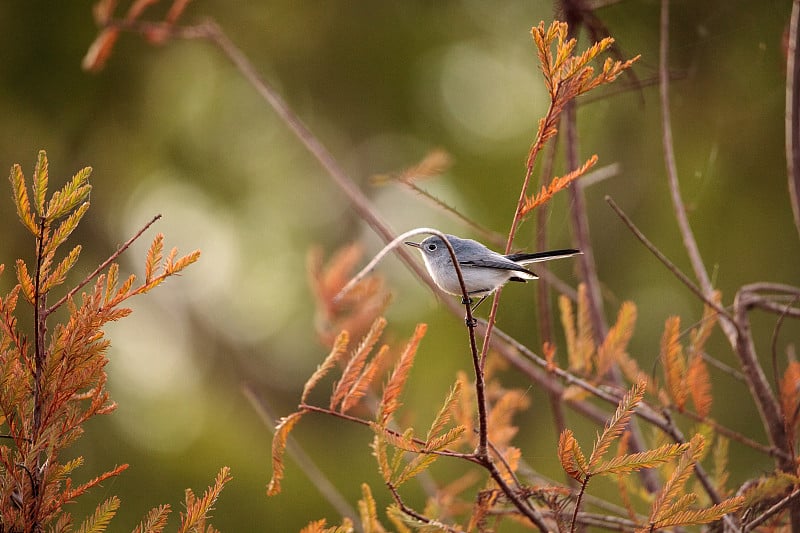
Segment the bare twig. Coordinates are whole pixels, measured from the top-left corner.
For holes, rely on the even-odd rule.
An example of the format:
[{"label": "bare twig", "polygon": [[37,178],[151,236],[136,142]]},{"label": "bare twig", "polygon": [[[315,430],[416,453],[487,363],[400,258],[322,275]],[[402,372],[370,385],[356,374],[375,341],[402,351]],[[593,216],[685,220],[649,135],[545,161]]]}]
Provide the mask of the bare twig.
[{"label": "bare twig", "polygon": [[26,468],[30,478],[34,500],[27,508],[30,514],[31,524],[34,531],[40,530],[40,510],[42,506],[40,487],[43,481],[42,462],[43,457],[35,447],[39,442],[43,429],[42,411],[44,407],[45,397],[43,390],[43,380],[47,359],[47,350],[45,342],[47,327],[47,315],[45,311],[47,306],[47,292],[41,293],[43,278],[44,241],[47,231],[47,219],[40,213],[39,229],[36,241],[36,261],[34,285],[34,357],[33,418],[33,426],[31,430],[31,449],[36,461],[34,475]]},{"label": "bare twig", "polygon": [[124,252],[134,242],[151,226],[163,216],[158,214],[147,223],[133,236],[121,246],[107,259],[102,263],[91,273],[79,283],[64,296],[54,304],[44,311],[44,317],[48,316],[62,305],[69,300],[83,287],[96,277]]},{"label": "bare twig", "polygon": [[[372,428],[376,427],[373,421],[361,418],[334,410],[305,403],[301,403],[297,408],[301,411],[316,412]],[[411,439],[415,444],[419,445],[421,449],[420,453],[464,459],[482,466],[482,462],[476,457],[474,453],[462,453],[447,449],[431,450],[422,449],[427,445],[426,441],[415,437]],[[380,429],[398,439],[405,438],[403,433],[386,427]]]},{"label": "bare twig", "polygon": [[587,486],[590,479],[590,475],[585,475],[580,487],[576,500],[574,504],[574,509],[571,521],[570,533],[574,533],[577,523],[577,518],[582,500],[584,494]]},{"label": "bare twig", "polygon": [[[673,142],[670,113],[669,87],[670,83],[668,53],[669,55],[669,0],[661,0],[659,66],[659,87],[662,122],[662,142],[669,187],[675,215],[686,251],[705,300],[710,299],[714,291],[711,281],[704,264],[695,238],[688,220],[686,209],[681,196]],[[728,314],[721,314],[720,326],[727,337],[731,346],[735,346],[736,329]]]},{"label": "bare twig", "polygon": [[390,491],[395,502],[401,510],[402,512],[411,517],[426,525],[433,526],[437,529],[445,531],[449,533],[460,533],[460,531],[448,525],[436,520],[434,520],[419,513],[406,505],[396,488],[393,484],[387,482],[386,484]]},{"label": "bare twig", "polygon": [[[286,450],[300,468],[312,482],[326,500],[343,516],[351,518],[359,531],[362,531],[357,513],[326,475],[322,472],[296,441],[288,435],[286,446]],[[244,395],[264,422],[265,426],[274,432],[276,420],[270,411],[263,396],[259,394],[248,384],[244,384],[241,389]]]},{"label": "bare twig", "polygon": [[[778,352],[777,347],[780,331],[785,319],[790,311],[792,310],[792,306],[798,301],[800,295],[794,297],[791,301],[785,304],[783,312],[780,313],[773,330],[770,346],[773,378],[773,386],[776,391],[780,390],[779,379],[780,373],[778,367]],[[788,413],[783,413],[783,417],[787,420],[787,416],[792,416]]]},{"label": "bare twig", "polygon": [[[570,203],[570,209],[575,247],[581,250],[582,255],[578,257],[582,279],[586,285],[591,321],[596,344],[600,345],[607,334],[608,326],[604,316],[602,296],[591,240],[585,200],[581,181],[577,180],[569,189]],[[569,169],[579,168],[580,164],[578,153],[577,128],[574,102],[570,102],[565,110],[564,121],[566,141],[567,165]]]},{"label": "bare twig", "polygon": [[532,523],[538,527],[541,532],[546,533],[549,529],[542,516],[536,509],[529,505],[527,501],[508,485],[494,463],[488,457],[483,466],[488,469],[491,476],[496,483],[500,486],[504,493],[519,511],[529,519]]},{"label": "bare twig", "polygon": [[800,488],[794,490],[788,495],[773,505],[751,521],[745,524],[743,528],[743,532],[749,532],[765,522],[772,517],[783,511],[787,506],[795,502],[800,495]]},{"label": "bare twig", "polygon": [[773,446],[767,446],[748,437],[723,425],[711,418],[701,416],[694,412],[689,410],[683,410],[680,414],[696,422],[708,425],[722,435],[730,439],[754,450],[772,457],[786,459],[790,460],[792,458],[786,452]]},{"label": "bare twig", "polygon": [[[553,341],[553,315],[551,309],[549,284],[548,280],[540,280],[537,291],[538,327],[542,343]],[[538,250],[545,250],[548,246],[548,240],[547,235],[549,206],[547,202],[536,209],[536,246]],[[557,152],[557,142],[559,137],[557,134],[551,143],[545,156],[540,175],[540,185],[547,186],[553,177],[553,169]],[[555,399],[551,397],[551,402],[558,427],[558,413]]]},{"label": "bare twig", "polygon": [[789,195],[796,229],[800,234],[800,93],[800,46],[798,46],[798,33],[800,29],[800,0],[794,0],[792,6],[787,47],[786,86],[785,145],[787,166]]},{"label": "bare twig", "polygon": [[[742,370],[747,379],[747,384],[758,409],[764,427],[772,445],[782,449],[786,446],[786,438],[785,428],[780,415],[779,403],[770,387],[769,383],[757,357],[750,327],[748,312],[755,302],[761,299],[760,295],[754,293],[745,286],[738,291],[734,300],[734,316],[738,332],[737,339],[736,352],[740,359]],[[786,460],[781,460],[782,467],[788,468],[790,464]]]},{"label": "bare twig", "polygon": [[729,375],[734,379],[741,382],[745,382],[746,380],[745,376],[738,370],[724,363],[716,358],[711,356],[707,353],[703,351],[702,356],[704,361],[718,370]]},{"label": "bare twig", "polygon": [[489,242],[496,246],[501,246],[506,241],[502,235],[483,226],[474,220],[466,216],[440,199],[418,186],[413,181],[397,180],[397,183],[408,188],[413,192],[417,194],[427,201],[453,218],[457,221],[470,228],[484,237]]},{"label": "bare twig", "polygon": [[606,195],[605,200],[630,230],[660,262],[692,292],[706,304],[715,310],[720,316],[725,318],[733,323],[733,318],[725,308],[704,293],[702,289],[695,284],[651,242],[622,210],[610,196]]}]

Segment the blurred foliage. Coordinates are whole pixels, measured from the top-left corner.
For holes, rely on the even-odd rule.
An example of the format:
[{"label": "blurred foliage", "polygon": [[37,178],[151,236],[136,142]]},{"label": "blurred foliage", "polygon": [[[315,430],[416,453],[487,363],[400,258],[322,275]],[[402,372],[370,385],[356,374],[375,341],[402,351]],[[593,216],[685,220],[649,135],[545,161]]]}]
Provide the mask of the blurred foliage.
[{"label": "blurred foliage", "polygon": [[[314,309],[305,271],[307,250],[319,243],[328,251],[355,240],[366,243],[368,256],[380,246],[314,161],[216,50],[201,42],[177,42],[153,48],[132,35],[123,35],[104,72],[89,75],[80,69],[81,59],[96,33],[89,3],[31,1],[0,3],[0,117],[0,162],[32,168],[31,154],[47,149],[53,176],[68,176],[86,165],[93,166],[92,210],[74,239],[86,244],[74,276],[82,277],[154,214],[165,215],[158,227],[181,249],[203,249],[203,258],[181,281],[134,305],[134,317],[110,329],[110,392],[121,408],[112,416],[91,424],[79,451],[91,472],[125,461],[132,467],[106,489],[123,501],[114,528],[128,531],[156,503],[177,501],[185,486],[203,488],[220,465],[229,465],[234,475],[218,503],[214,523],[223,531],[242,531],[268,523],[275,530],[297,530],[313,518],[337,516],[290,461],[282,496],[267,501],[261,496],[269,476],[270,431],[240,392],[242,380],[264,393],[277,413],[291,412],[303,382],[328,351],[313,338]],[[190,4],[184,20],[213,16],[371,196],[396,230],[428,225],[462,235],[466,230],[398,186],[370,187],[368,176],[406,167],[438,145],[453,156],[452,169],[426,187],[481,224],[504,234],[511,222],[528,148],[547,103],[528,29],[553,15],[550,2],[231,2],[199,0]],[[784,63],[782,43],[790,2],[711,1],[678,3],[672,8],[671,41],[673,130],[682,189],[702,255],[725,299],[742,283],[763,280],[800,284],[798,242],[788,203],[783,139]],[[597,152],[600,166],[619,161],[621,173],[588,189],[587,201],[598,269],[612,310],[622,299],[636,302],[640,314],[629,350],[645,371],[657,364],[658,340],[667,315],[683,315],[688,326],[703,307],[629,235],[602,199],[610,193],[659,248],[689,271],[667,195],[656,88],[646,87],[583,104],[578,113],[583,156]],[[400,332],[423,320],[431,325],[410,378],[406,406],[421,413],[441,399],[457,370],[469,368],[468,359],[445,358],[464,325],[437,308],[436,300],[393,260],[381,267],[396,295],[387,313]],[[380,486],[368,449],[370,431],[319,418],[296,429],[297,437],[352,503],[361,497],[360,481]],[[643,54],[635,69],[641,81],[655,78],[658,60],[658,2],[628,0],[597,11],[625,54]],[[557,476],[556,441],[541,391],[530,391],[533,408],[525,414],[517,440],[538,446],[530,460],[545,474]],[[505,291],[499,325],[536,347],[534,289],[528,286]],[[33,256],[10,202],[2,201],[0,263]],[[771,468],[768,460],[732,444],[732,483]],[[752,406],[715,404],[715,418],[745,432],[760,425]],[[551,242],[556,246],[570,243],[565,198],[555,199],[550,214]],[[753,316],[758,351],[768,358],[774,316]],[[777,342],[779,356],[800,339],[796,325],[786,324]],[[706,349],[723,361],[733,361],[723,339],[715,332]],[[532,248],[534,224],[522,225],[516,245]],[[715,385],[737,399],[742,385],[722,376]],[[576,278],[567,264],[553,267],[570,284]],[[131,261],[146,251],[133,248],[124,270],[140,273]],[[443,477],[456,477],[458,467],[439,461]],[[7,291],[12,278],[3,276],[0,287]],[[376,491],[379,509],[389,497]]]}]

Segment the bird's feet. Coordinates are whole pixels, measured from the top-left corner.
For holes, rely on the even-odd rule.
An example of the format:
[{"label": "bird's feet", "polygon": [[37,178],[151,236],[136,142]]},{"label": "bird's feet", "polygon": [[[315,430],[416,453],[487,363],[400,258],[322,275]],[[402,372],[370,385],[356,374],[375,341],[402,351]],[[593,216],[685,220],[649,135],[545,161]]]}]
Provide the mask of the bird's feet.
[{"label": "bird's feet", "polygon": [[478,325],[478,320],[474,317],[465,316],[465,325],[469,328],[474,328]]}]

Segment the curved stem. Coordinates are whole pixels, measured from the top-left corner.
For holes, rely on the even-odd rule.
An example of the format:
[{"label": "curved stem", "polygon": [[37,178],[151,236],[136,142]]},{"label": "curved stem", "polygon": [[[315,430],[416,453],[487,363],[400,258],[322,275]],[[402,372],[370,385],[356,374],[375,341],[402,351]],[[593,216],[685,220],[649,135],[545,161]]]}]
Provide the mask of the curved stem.
[{"label": "curved stem", "polygon": [[[670,85],[669,66],[669,0],[661,0],[660,25],[659,66],[659,86],[660,104],[662,119],[662,142],[669,188],[674,211],[683,243],[699,285],[706,300],[710,300],[714,290],[700,253],[699,248],[688,220],[686,209],[681,196],[674,147],[671,124],[669,90]],[[736,329],[735,325],[728,315],[722,315],[720,326],[727,337],[732,347],[736,345]]]},{"label": "curved stem", "polygon": [[798,46],[798,35],[800,23],[800,0],[793,0],[787,43],[787,61],[785,133],[785,144],[788,180],[788,188],[795,226],[800,235],[800,171],[800,46]]}]

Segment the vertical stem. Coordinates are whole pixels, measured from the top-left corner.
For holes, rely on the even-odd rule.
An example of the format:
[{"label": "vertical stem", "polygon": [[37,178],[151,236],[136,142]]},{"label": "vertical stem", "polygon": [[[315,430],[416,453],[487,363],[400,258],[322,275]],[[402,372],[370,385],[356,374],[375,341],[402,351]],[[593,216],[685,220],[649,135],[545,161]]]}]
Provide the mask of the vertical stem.
[{"label": "vertical stem", "polygon": [[674,151],[670,113],[668,60],[669,44],[669,0],[661,0],[661,35],[659,51],[659,88],[662,119],[662,141],[670,191],[676,217],[683,240],[683,244],[686,249],[694,271],[703,290],[708,293],[711,288],[711,282],[703,263],[689,223],[687,213],[681,197]]},{"label": "vertical stem", "polygon": [[[537,284],[536,296],[538,312],[538,325],[542,344],[553,342],[553,315],[550,304],[550,284],[544,279],[540,279]],[[544,250],[548,249],[547,228],[547,223],[549,211],[549,204],[545,203],[536,209],[536,250]],[[548,390],[548,398],[557,435],[562,433],[566,426],[564,405],[560,394]],[[546,186],[553,177],[553,168],[557,150],[558,135],[550,145],[544,159],[541,176],[541,185]],[[574,486],[576,481],[571,477],[566,475],[566,482]]]},{"label": "vertical stem", "polygon": [[40,292],[42,272],[43,247],[45,228],[45,220],[41,217],[39,225],[39,233],[36,240],[36,263],[34,285],[34,325],[35,329],[34,342],[34,371],[33,404],[33,429],[30,441],[35,443],[38,439],[41,423],[41,407],[40,403],[42,371],[45,359],[44,346],[45,327],[42,319],[45,306],[43,297]]},{"label": "vertical stem", "polygon": [[34,281],[34,360],[33,407],[33,423],[30,436],[30,451],[35,454],[35,463],[33,471],[29,471],[33,501],[30,508],[30,524],[34,532],[42,530],[39,521],[39,511],[41,507],[42,463],[41,452],[39,446],[42,429],[43,391],[43,370],[46,360],[45,338],[46,334],[46,294],[41,294],[43,252],[46,229],[46,219],[42,216],[39,221],[39,233],[36,240],[36,265]]},{"label": "vertical stem", "polygon": [[488,452],[488,416],[486,407],[485,386],[483,367],[484,358],[478,352],[475,334],[475,328],[470,309],[470,305],[468,302],[466,305],[469,324],[468,328],[469,332],[470,349],[472,356],[476,382],[475,381],[476,399],[478,409],[479,431],[479,442],[478,447],[475,453],[478,458],[486,462],[492,462]]},{"label": "vertical stem", "polygon": [[[549,283],[544,279],[540,279],[537,284],[538,326],[542,343],[547,342],[552,342],[553,334],[553,319],[550,304],[550,297]],[[547,229],[547,223],[549,211],[548,202],[536,208],[536,250],[546,250],[548,246]],[[550,145],[543,164],[541,176],[541,185],[545,186],[551,181],[556,152],[558,136],[556,136]]]},{"label": "vertical stem", "polygon": [[789,29],[789,36],[787,50],[786,110],[785,127],[785,143],[788,177],[788,185],[790,198],[796,229],[800,233],[800,184],[800,47],[798,47],[798,34],[800,23],[800,0],[793,0]]},{"label": "vertical stem", "polygon": [[[583,253],[577,257],[580,266],[582,277],[587,287],[587,292],[590,308],[590,314],[595,340],[599,345],[605,337],[608,329],[603,313],[602,295],[591,243],[589,226],[583,190],[583,186],[579,180],[569,186],[570,206],[576,247]],[[566,151],[567,167],[569,171],[580,167],[576,117],[576,107],[574,101],[570,101],[566,107],[563,121],[566,138]]]},{"label": "vertical stem", "polygon": [[[595,341],[598,346],[602,343],[608,333],[608,326],[604,316],[602,296],[589,231],[589,225],[582,183],[578,179],[569,189],[572,220],[576,247],[582,251],[582,255],[578,256],[583,281],[586,285],[591,318]],[[566,161],[568,170],[576,169],[580,166],[576,108],[574,100],[568,102],[565,108],[563,121],[566,140]],[[646,488],[651,494],[658,490],[660,482],[651,469],[643,469],[640,474]],[[644,451],[645,445],[638,424],[632,423],[630,427],[631,433],[631,449],[636,452]],[[581,21],[574,13],[567,18],[570,38],[576,38]],[[622,380],[618,367],[613,367],[611,376],[614,382],[621,384]]]},{"label": "vertical stem", "polygon": [[586,475],[583,480],[581,484],[580,490],[577,497],[574,510],[570,529],[570,533],[574,533],[576,526],[577,522],[577,518],[579,510],[585,490],[591,476]]}]

